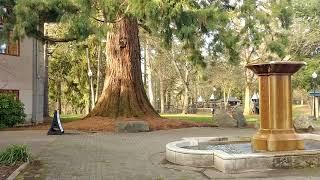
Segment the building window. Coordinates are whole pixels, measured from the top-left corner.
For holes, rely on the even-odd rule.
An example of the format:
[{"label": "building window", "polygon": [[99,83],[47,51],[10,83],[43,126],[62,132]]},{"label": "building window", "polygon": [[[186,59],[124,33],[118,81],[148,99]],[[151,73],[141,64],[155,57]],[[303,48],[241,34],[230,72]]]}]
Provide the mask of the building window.
[{"label": "building window", "polygon": [[[0,54],[16,56],[19,56],[20,54],[20,43],[18,39],[18,41],[14,41],[10,32],[8,35],[9,37],[7,42],[1,42],[0,40]],[[4,30],[3,29],[3,24],[4,22],[3,17],[0,17],[0,31]],[[5,11],[6,13],[6,10]]]},{"label": "building window", "polygon": [[0,54],[6,55],[19,56],[20,54],[20,44],[19,40],[17,41],[13,41],[11,37],[11,35],[9,35],[8,42],[0,42]]},{"label": "building window", "polygon": [[0,89],[0,94],[1,94],[13,95],[17,101],[18,99],[19,101],[19,90],[12,90],[4,89]]}]

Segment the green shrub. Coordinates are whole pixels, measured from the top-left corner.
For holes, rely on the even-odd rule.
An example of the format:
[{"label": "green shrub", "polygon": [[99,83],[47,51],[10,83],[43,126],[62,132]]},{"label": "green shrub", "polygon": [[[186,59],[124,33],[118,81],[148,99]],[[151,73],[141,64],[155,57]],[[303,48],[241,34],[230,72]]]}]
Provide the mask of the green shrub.
[{"label": "green shrub", "polygon": [[24,105],[19,100],[15,100],[13,96],[8,95],[0,94],[0,128],[7,127],[12,127],[17,124],[23,122],[25,117],[24,109]]},{"label": "green shrub", "polygon": [[27,162],[30,158],[30,154],[26,145],[11,145],[3,151],[0,152],[0,164],[7,165],[15,165],[20,162]]}]

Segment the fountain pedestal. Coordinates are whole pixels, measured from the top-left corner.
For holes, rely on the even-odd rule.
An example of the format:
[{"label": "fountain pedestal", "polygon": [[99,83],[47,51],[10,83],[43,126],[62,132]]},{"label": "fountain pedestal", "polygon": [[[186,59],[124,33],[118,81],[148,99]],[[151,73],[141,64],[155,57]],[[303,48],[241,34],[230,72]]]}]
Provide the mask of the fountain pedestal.
[{"label": "fountain pedestal", "polygon": [[260,122],[260,128],[256,134],[252,137],[252,148],[256,151],[279,151],[300,150],[304,149],[304,144],[303,139],[298,136],[295,132],[292,121],[292,100],[291,79],[291,75],[298,71],[306,63],[302,62],[287,62],[281,61],[277,62],[273,61],[268,63],[252,64],[247,65],[246,67],[253,71],[259,78],[260,104],[259,102]]}]

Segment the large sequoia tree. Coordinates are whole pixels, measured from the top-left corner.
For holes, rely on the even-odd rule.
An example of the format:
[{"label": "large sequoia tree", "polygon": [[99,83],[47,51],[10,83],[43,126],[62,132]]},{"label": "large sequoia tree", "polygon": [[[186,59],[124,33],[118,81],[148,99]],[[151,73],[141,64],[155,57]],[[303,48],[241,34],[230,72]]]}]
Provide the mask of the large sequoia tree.
[{"label": "large sequoia tree", "polygon": [[[237,53],[233,50],[232,45],[236,42],[236,38],[232,38],[228,32],[228,11],[233,8],[226,1],[194,0],[27,0],[0,0],[0,7],[6,7],[0,9],[0,15],[4,18],[5,27],[1,34],[13,31],[16,38],[22,38],[26,36],[31,36],[50,43],[85,40],[89,35],[94,34],[102,39],[106,39],[107,43],[107,63],[105,83],[103,92],[95,107],[89,115],[92,116],[117,117],[136,117],[140,116],[157,117],[159,116],[148,101],[142,82],[140,59],[139,28],[159,37],[163,40],[163,45],[169,48],[172,41],[178,41],[182,43],[188,55],[186,59],[195,64],[203,64],[200,48],[203,47],[203,38],[205,34],[211,34],[211,37],[205,42],[215,46],[215,50],[224,51],[226,48],[231,57],[237,57]],[[49,37],[43,34],[41,30],[44,23],[58,23],[65,28],[65,32],[63,36],[59,37]]]}]

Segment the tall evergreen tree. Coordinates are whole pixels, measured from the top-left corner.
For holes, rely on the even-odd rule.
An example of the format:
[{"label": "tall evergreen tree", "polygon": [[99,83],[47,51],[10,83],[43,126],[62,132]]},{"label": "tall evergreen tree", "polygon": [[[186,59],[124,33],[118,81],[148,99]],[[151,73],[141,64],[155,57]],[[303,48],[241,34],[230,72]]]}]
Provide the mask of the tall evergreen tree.
[{"label": "tall evergreen tree", "polygon": [[[118,117],[135,117],[139,116],[158,117],[157,113],[148,101],[142,82],[140,58],[139,27],[143,28],[148,32],[154,35],[161,37],[165,46],[170,47],[172,40],[177,40],[183,43],[185,49],[189,54],[188,60],[198,63],[202,61],[200,48],[202,47],[202,43],[201,39],[205,33],[210,33],[221,34],[220,38],[214,38],[214,41],[219,41],[222,46],[227,45],[231,46],[232,42],[225,40],[227,34],[224,29],[228,22],[228,13],[229,7],[227,1],[187,0],[83,0],[0,0],[0,7],[3,7],[0,15],[4,17],[5,27],[1,33],[3,34],[13,30],[15,37],[20,38],[27,36],[35,37],[42,40],[50,43],[63,42],[86,39],[89,35],[94,34],[102,39],[107,39],[107,62],[105,84],[104,89],[94,109],[91,111],[90,116]],[[43,34],[42,29],[43,23],[58,23],[64,26],[66,30],[63,37],[50,37]],[[229,52],[234,52],[231,47]]]}]

